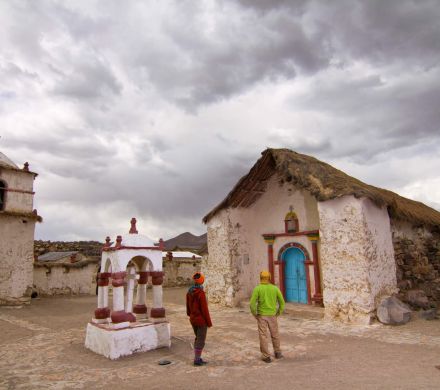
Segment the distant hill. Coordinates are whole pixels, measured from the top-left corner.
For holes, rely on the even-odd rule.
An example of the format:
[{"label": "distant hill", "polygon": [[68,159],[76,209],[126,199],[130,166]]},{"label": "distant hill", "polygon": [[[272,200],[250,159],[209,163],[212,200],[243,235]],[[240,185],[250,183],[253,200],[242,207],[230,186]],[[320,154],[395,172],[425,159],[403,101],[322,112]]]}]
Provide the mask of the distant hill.
[{"label": "distant hill", "polygon": [[201,236],[196,236],[189,232],[185,232],[173,238],[164,241],[165,249],[168,251],[177,250],[175,249],[184,250],[188,250],[193,251],[198,253],[206,249],[207,243],[207,234],[199,235]]}]

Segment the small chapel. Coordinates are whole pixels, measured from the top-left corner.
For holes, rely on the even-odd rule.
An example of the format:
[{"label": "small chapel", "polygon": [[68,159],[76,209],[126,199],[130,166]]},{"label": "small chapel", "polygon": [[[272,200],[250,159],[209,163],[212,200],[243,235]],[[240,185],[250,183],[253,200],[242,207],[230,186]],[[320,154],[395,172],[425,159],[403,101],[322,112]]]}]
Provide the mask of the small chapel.
[{"label": "small chapel", "polygon": [[209,212],[203,220],[207,227],[209,256],[201,268],[206,276],[207,291],[210,301],[233,306],[250,297],[253,288],[259,281],[259,272],[265,268],[271,272],[272,280],[281,290],[287,302],[299,304],[324,306],[326,319],[368,324],[374,319],[377,306],[382,298],[396,294],[405,301],[406,294],[416,289],[426,295],[428,304],[440,303],[440,212],[422,203],[402,197],[390,191],[366,184],[315,158],[286,149],[266,149],[260,158],[246,175],[242,177],[222,202]]},{"label": "small chapel", "polygon": [[4,154],[0,151],[0,305],[22,305],[30,302],[33,283],[33,254],[35,223],[43,220],[33,208],[33,200],[34,196],[33,185],[37,173],[30,171],[27,161],[21,169]]}]

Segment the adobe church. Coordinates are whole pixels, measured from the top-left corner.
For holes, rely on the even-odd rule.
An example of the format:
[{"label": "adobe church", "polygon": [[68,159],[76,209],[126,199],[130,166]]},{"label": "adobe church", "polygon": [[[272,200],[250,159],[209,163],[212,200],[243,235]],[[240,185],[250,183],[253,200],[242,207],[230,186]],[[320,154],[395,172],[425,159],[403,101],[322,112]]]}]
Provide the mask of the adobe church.
[{"label": "adobe church", "polygon": [[398,293],[400,298],[405,300],[405,293],[420,288],[427,296],[430,303],[440,302],[440,213],[422,203],[404,198],[390,191],[366,184],[312,157],[286,149],[266,149],[247,175],[241,178],[224,200],[204,217],[203,222],[207,224],[209,256],[202,269],[206,276],[209,299],[214,302],[232,306],[249,297],[253,288],[259,281],[259,272],[266,268],[272,273],[272,282],[278,285],[287,302],[324,306],[326,318],[358,323],[370,323],[374,317],[377,306],[382,297]]},{"label": "adobe church", "polygon": [[20,168],[0,151],[0,305],[19,305],[30,302],[33,282],[33,252],[35,223],[42,220],[33,209],[33,183],[37,174],[29,170],[29,166],[26,162],[23,168]]}]

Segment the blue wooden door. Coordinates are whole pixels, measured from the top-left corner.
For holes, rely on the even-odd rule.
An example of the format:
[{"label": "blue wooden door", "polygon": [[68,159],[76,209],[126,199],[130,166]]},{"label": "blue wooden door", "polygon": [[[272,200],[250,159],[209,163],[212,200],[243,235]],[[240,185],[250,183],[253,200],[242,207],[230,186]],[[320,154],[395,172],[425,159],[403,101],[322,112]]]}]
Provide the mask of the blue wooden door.
[{"label": "blue wooden door", "polygon": [[307,286],[304,261],[305,257],[303,253],[300,249],[294,247],[286,250],[283,255],[284,267],[285,297],[287,302],[307,303]]}]

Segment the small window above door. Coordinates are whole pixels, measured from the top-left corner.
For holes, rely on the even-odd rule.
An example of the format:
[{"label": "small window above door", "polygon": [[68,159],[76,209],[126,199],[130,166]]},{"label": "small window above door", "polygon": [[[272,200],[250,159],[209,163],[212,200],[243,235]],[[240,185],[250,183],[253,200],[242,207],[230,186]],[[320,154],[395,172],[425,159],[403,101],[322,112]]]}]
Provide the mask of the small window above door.
[{"label": "small window above door", "polygon": [[299,222],[297,216],[295,212],[291,210],[286,214],[284,222],[285,222],[285,233],[295,233],[299,231]]}]

